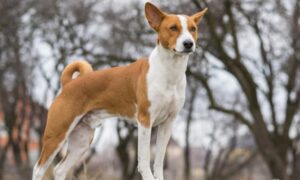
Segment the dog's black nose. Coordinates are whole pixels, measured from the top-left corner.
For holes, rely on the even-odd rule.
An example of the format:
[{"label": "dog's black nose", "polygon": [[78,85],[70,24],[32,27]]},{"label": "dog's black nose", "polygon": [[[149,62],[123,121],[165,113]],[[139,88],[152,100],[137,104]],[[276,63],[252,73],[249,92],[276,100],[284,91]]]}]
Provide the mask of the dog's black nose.
[{"label": "dog's black nose", "polygon": [[186,50],[187,48],[188,50],[192,48],[193,46],[193,42],[191,40],[187,40],[183,42],[183,44]]}]

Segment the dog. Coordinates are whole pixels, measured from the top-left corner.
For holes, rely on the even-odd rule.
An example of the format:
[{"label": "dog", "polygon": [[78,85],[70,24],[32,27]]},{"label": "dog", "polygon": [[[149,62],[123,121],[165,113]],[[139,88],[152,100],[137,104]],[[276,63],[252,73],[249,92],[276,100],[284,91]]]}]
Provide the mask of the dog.
[{"label": "dog", "polygon": [[[112,117],[122,117],[131,122],[135,123],[138,128],[138,170],[141,175],[143,180],[163,180],[163,166],[164,158],[168,142],[171,136],[172,124],[179,112],[182,108],[185,100],[186,78],[185,72],[187,68],[188,60],[190,54],[195,51],[198,32],[197,24],[199,23],[207,10],[207,8],[191,16],[170,14],[164,12],[148,1],[145,5],[145,15],[149,24],[157,34],[157,41],[156,46],[148,58],[138,60],[126,66],[116,67],[97,71],[93,71],[92,67],[85,61],[76,61],[68,65],[63,71],[61,77],[62,90],[53,102],[49,109],[46,126],[44,133],[42,150],[39,159],[34,167],[32,180],[41,180],[50,164],[66,142],[68,143],[66,156],[55,167],[53,171],[55,180],[61,180],[65,179],[67,173],[78,161],[89,148],[93,138],[95,128],[99,126],[104,119]],[[158,126],[157,142],[154,163],[153,174],[150,165],[150,146],[151,128]],[[71,79],[75,71],[80,73],[77,78]]]}]

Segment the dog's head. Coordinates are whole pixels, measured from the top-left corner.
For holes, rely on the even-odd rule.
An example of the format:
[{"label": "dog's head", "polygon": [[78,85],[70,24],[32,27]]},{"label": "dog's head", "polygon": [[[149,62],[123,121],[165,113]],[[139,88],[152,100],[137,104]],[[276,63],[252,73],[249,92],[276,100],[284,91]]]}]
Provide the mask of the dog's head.
[{"label": "dog's head", "polygon": [[182,54],[180,55],[188,54],[195,51],[196,45],[196,41],[198,37],[198,30],[197,25],[201,20],[203,16],[207,10],[207,8],[191,16],[183,15],[179,15],[169,14],[162,11],[151,3],[147,2],[145,5],[145,14],[149,24],[158,34],[158,42],[165,48],[175,52],[177,54]]}]

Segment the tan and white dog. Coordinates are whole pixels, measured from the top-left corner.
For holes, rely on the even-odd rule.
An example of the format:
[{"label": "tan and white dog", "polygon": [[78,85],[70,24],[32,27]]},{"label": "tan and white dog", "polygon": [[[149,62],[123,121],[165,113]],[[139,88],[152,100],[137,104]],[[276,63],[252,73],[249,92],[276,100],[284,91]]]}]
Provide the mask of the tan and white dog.
[{"label": "tan and white dog", "polygon": [[[187,66],[189,56],[195,49],[197,37],[197,25],[205,13],[207,8],[191,16],[168,14],[163,12],[150,3],[146,3],[145,8],[145,14],[150,26],[158,33],[157,44],[148,59],[142,59],[126,66],[107,69],[99,71],[93,71],[90,65],[84,61],[77,61],[67,66],[64,70],[61,77],[62,91],[56,98],[49,109],[47,123],[43,139],[43,147],[40,157],[33,170],[33,180],[42,180],[46,170],[62,147],[67,141],[68,145],[66,155],[54,169],[54,176],[56,180],[61,180],[65,179],[67,173],[80,158],[89,148],[94,134],[95,128],[100,125],[103,120],[110,117],[123,117],[128,120],[137,124],[138,128],[138,169],[142,176],[143,180],[163,180],[163,162],[168,142],[171,135],[172,123],[183,106],[185,99],[186,77],[185,73]],[[154,174],[153,175],[150,166],[150,143],[151,129],[155,126],[159,126],[154,165]],[[75,71],[80,71],[80,76],[72,80],[72,76]]]}]

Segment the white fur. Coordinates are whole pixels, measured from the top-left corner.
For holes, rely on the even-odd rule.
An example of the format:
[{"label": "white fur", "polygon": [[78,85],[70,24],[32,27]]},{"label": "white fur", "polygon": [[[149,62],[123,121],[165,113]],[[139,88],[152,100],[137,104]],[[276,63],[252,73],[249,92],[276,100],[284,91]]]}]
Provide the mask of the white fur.
[{"label": "white fur", "polygon": [[151,122],[154,126],[158,125],[167,119],[171,117],[175,117],[178,112],[182,107],[185,97],[185,93],[186,79],[185,72],[187,67],[188,59],[188,55],[176,55],[173,51],[166,49],[159,44],[153,51],[150,56],[149,61],[149,70],[147,76],[148,97],[151,105],[149,110],[151,117]]},{"label": "white fur", "polygon": [[[144,180],[152,180],[156,178],[159,180],[163,180],[163,162],[168,142],[171,135],[172,123],[178,113],[184,104],[185,96],[186,79],[185,72],[187,67],[188,55],[179,55],[170,50],[166,49],[159,44],[152,52],[149,59],[149,70],[147,76],[148,98],[151,104],[149,109],[151,125],[149,129],[139,124],[138,129],[138,142],[139,170]],[[156,157],[154,164],[154,171],[155,177],[153,175],[150,168],[150,150],[151,128],[159,124],[159,132],[158,130]]]},{"label": "white fur", "polygon": [[105,110],[94,110],[94,111],[87,113],[84,118],[83,121],[84,122],[90,126],[91,128],[95,128],[100,126],[102,123],[104,119],[108,119],[109,118],[114,117],[116,116],[109,113]]},{"label": "white fur", "polygon": [[176,42],[176,44],[175,48],[177,52],[182,52],[184,51],[184,47],[183,42],[188,40],[193,42],[194,46],[193,44],[192,51],[195,51],[195,41],[193,37],[189,31],[188,28],[187,21],[187,17],[183,15],[178,15],[178,17],[180,21],[182,29],[181,33]]},{"label": "white fur", "polygon": [[138,171],[139,171],[141,175],[143,180],[156,180],[153,176],[150,166],[150,152],[151,128],[146,128],[142,125],[139,122],[138,127]]},{"label": "white fur", "polygon": [[90,146],[90,144],[93,138],[95,130],[92,128],[87,124],[83,122],[79,122],[79,123],[74,129],[68,138],[68,150],[66,155],[59,164],[57,164],[53,171],[54,173],[54,179],[57,180],[64,180],[68,172],[84,155],[88,150]]},{"label": "white fur", "polygon": [[154,176],[158,178],[159,180],[163,180],[163,171],[164,159],[168,143],[171,136],[172,126],[174,118],[174,117],[167,120],[160,125],[157,134],[157,139],[155,157],[154,166],[153,168],[154,172]]},{"label": "white fur", "polygon": [[130,123],[136,123],[137,125],[137,105],[135,105],[136,109],[136,111],[134,115],[134,117],[128,117],[122,116],[115,114],[108,113],[106,110],[94,110],[88,113],[84,116],[83,121],[84,122],[90,126],[92,128],[96,128],[100,126],[102,124],[103,120],[110,118],[121,118],[126,120]]}]

